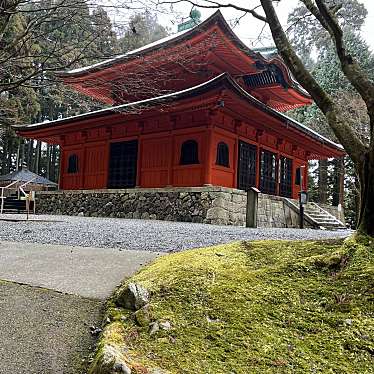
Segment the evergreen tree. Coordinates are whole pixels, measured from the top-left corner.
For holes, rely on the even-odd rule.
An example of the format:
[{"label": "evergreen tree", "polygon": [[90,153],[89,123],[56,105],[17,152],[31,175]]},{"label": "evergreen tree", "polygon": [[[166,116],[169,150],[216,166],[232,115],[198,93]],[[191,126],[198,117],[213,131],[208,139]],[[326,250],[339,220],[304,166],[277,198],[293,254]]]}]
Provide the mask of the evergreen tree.
[{"label": "evergreen tree", "polygon": [[125,52],[130,51],[136,49],[165,37],[169,34],[168,30],[158,23],[157,16],[153,14],[148,11],[144,11],[146,12],[136,14],[131,17],[128,25],[125,30],[123,35],[120,39],[119,43],[122,51]]},{"label": "evergreen tree", "polygon": [[[7,0],[0,9],[0,59],[2,63],[0,74],[0,175],[14,170],[25,162],[31,170],[46,176],[54,181],[58,181],[59,146],[42,144],[39,141],[20,139],[9,126],[20,123],[32,123],[70,116],[98,109],[103,105],[75,91],[54,78],[53,71],[89,65],[114,56],[128,49],[136,48],[165,36],[167,31],[157,23],[157,18],[149,12],[139,15],[134,15],[131,19],[131,24],[125,31],[120,42],[108,15],[102,7],[92,7],[84,0],[44,0],[20,2],[16,0],[12,3]],[[135,27],[137,31],[134,39],[133,35]]]},{"label": "evergreen tree", "polygon": [[[315,52],[319,53],[327,46],[331,44],[331,40],[326,33],[320,22],[313,17],[304,5],[299,5],[288,15],[288,28],[290,39],[297,53],[306,64],[308,68],[312,68],[314,64],[312,56]],[[349,28],[356,31],[361,30],[367,16],[367,11],[364,5],[357,0],[326,0],[328,6],[337,8],[336,17],[340,21],[343,28]]]},{"label": "evergreen tree", "polygon": [[[332,96],[346,115],[347,120],[366,144],[369,137],[369,120],[364,102],[342,72],[340,68],[340,62],[331,41],[325,40],[318,42],[318,51],[317,60],[313,62],[312,73],[323,89]],[[367,12],[360,6],[349,8],[360,12],[355,18],[351,13],[344,24],[348,24],[344,31],[346,47],[366,71],[370,78],[374,80],[374,56],[370,51],[366,42],[362,39],[357,30],[362,24],[362,18]],[[332,163],[320,162],[317,175],[311,175],[311,179],[317,176],[319,188],[319,198],[335,204],[340,201],[336,196],[339,183],[337,176],[341,173],[340,169],[345,169],[346,173],[354,173],[351,160],[346,157],[344,165],[334,161]],[[313,103],[311,106],[298,109],[289,113],[293,117],[332,140],[337,141],[323,114]],[[345,196],[347,221],[354,226],[356,213],[351,209],[357,209],[357,188],[351,181],[356,179],[355,175],[348,174],[345,180]],[[317,33],[311,33],[316,37]]]}]

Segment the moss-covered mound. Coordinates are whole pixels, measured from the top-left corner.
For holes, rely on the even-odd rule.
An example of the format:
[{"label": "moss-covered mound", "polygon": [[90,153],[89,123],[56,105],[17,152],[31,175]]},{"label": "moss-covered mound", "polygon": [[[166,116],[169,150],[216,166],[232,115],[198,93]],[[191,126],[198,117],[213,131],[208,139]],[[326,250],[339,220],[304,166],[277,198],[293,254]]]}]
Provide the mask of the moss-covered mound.
[{"label": "moss-covered mound", "polygon": [[137,362],[131,372],[146,373],[148,367],[157,367],[171,373],[346,373],[374,373],[374,247],[370,242],[365,245],[326,241],[322,242],[302,241],[295,242],[275,241],[263,241],[247,243],[236,243],[203,249],[192,250],[163,257],[141,271],[130,280],[147,288],[152,294],[150,307],[152,321],[169,322],[171,327],[151,333],[148,325],[139,326],[130,313],[113,307],[109,312],[111,320],[121,321],[127,351]]}]

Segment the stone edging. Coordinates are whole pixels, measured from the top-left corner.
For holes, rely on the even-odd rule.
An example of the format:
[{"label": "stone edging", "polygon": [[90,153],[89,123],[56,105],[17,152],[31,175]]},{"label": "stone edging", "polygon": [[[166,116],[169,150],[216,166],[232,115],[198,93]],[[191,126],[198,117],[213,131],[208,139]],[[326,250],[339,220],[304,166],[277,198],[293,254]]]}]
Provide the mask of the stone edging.
[{"label": "stone edging", "polygon": [[138,324],[146,326],[152,325],[149,310],[150,295],[148,291],[138,284],[131,283],[121,285],[115,292],[112,297],[107,303],[105,317],[105,325],[99,339],[93,361],[88,371],[88,374],[113,374],[117,373],[126,374],[132,374],[134,369],[141,367],[142,373],[149,374],[169,374],[169,372],[160,369],[156,367],[152,368],[147,368],[137,362],[131,356],[125,342],[125,330],[123,325],[126,321],[126,318],[119,310],[131,311],[131,316]]}]

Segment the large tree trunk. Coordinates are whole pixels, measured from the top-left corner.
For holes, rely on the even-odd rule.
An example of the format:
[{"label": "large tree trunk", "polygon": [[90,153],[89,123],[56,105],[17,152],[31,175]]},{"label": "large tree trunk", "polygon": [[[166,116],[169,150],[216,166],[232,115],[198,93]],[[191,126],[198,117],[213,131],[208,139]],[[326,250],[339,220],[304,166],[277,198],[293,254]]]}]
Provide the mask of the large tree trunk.
[{"label": "large tree trunk", "polygon": [[327,192],[328,166],[328,161],[326,160],[320,160],[319,162],[318,177],[318,184],[319,202],[323,204],[327,204]]},{"label": "large tree trunk", "polygon": [[27,166],[29,170],[32,170],[33,164],[33,145],[34,141],[32,140],[28,140],[27,147]]},{"label": "large tree trunk", "polygon": [[48,144],[47,144],[46,161],[46,178],[49,179],[50,179],[51,160],[51,151],[52,145]]},{"label": "large tree trunk", "polygon": [[367,234],[374,237],[374,151],[368,151],[365,155],[365,160],[360,164],[355,166],[358,172],[360,187],[360,205],[359,216],[357,226],[357,231],[361,233]]},{"label": "large tree trunk", "polygon": [[345,183],[344,185],[345,179],[345,161],[343,156],[340,160],[339,158],[340,169],[339,180],[339,203],[344,209],[345,205]]},{"label": "large tree trunk", "polygon": [[344,163],[343,158],[333,159],[333,164],[334,168],[333,173],[333,178],[332,201],[332,205],[337,207],[340,203],[343,207],[344,203]]},{"label": "large tree trunk", "polygon": [[35,152],[35,156],[34,161],[33,170],[36,174],[40,174],[39,170],[40,166],[41,147],[41,141],[37,140],[36,145]]}]

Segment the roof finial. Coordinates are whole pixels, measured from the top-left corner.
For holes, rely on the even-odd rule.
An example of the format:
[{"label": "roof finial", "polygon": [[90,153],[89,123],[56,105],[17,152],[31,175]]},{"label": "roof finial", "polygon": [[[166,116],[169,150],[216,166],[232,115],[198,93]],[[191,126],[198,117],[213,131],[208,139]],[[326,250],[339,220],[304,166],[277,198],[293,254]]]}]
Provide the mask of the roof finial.
[{"label": "roof finial", "polygon": [[186,30],[187,30],[196,26],[201,22],[201,12],[197,9],[195,9],[193,8],[190,13],[189,16],[190,18],[186,21],[178,25],[178,32],[180,32]]}]

